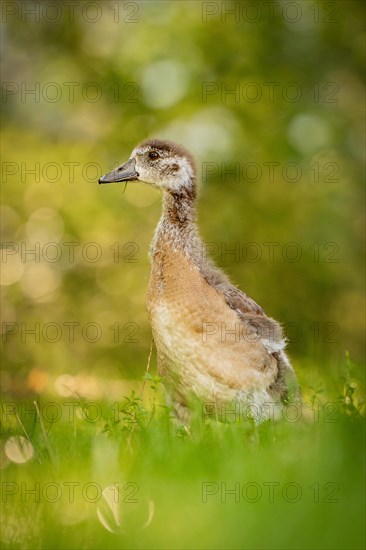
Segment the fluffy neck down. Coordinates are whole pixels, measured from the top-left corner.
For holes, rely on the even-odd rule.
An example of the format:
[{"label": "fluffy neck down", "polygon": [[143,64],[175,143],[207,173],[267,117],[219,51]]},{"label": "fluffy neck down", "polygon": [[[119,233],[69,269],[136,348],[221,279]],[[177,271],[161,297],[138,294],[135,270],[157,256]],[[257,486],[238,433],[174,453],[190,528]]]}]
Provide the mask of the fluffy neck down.
[{"label": "fluffy neck down", "polygon": [[179,250],[190,256],[194,260],[199,261],[202,251],[202,242],[198,234],[196,223],[196,210],[195,206],[196,194],[195,188],[193,186],[189,189],[185,189],[179,192],[163,192],[163,197],[162,214],[151,245],[151,256],[153,260],[156,253],[161,252],[166,246],[173,250]]}]

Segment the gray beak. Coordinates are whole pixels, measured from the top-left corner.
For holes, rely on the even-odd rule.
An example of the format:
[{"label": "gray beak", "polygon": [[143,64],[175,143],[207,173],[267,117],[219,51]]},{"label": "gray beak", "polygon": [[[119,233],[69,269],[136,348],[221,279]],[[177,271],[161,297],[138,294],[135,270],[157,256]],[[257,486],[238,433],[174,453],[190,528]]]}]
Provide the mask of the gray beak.
[{"label": "gray beak", "polygon": [[119,167],[103,176],[99,180],[99,184],[103,184],[115,182],[121,182],[126,181],[137,180],[139,176],[138,172],[136,171],[135,164],[135,159],[129,159],[126,163],[120,166]]}]

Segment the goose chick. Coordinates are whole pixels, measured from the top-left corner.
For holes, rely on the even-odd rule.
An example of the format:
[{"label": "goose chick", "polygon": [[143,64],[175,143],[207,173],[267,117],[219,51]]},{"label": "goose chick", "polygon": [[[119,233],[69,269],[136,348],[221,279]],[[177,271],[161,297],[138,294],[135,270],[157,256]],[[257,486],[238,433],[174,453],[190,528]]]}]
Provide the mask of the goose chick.
[{"label": "goose chick", "polygon": [[144,142],[134,149],[128,161],[100,179],[98,183],[122,182],[138,180],[161,190],[163,200],[162,215],[155,232],[150,251],[151,272],[147,296],[147,308],[157,352],[158,372],[163,380],[178,418],[188,425],[192,400],[198,399],[217,415],[233,405],[243,405],[257,421],[278,415],[285,403],[298,396],[298,388],[295,374],[284,351],[285,342],[280,325],[266,315],[262,308],[243,292],[231,284],[227,276],[206,257],[203,244],[197,231],[195,205],[197,192],[195,164],[190,153],[174,142],[152,139]]}]

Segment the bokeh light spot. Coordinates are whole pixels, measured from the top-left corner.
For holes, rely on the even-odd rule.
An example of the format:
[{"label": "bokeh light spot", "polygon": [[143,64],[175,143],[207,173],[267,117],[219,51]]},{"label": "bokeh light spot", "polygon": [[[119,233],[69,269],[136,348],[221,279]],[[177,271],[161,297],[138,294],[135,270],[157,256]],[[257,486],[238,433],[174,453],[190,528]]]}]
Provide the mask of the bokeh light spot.
[{"label": "bokeh light spot", "polygon": [[61,274],[53,268],[41,263],[32,263],[28,265],[22,277],[21,282],[22,290],[26,296],[36,301],[51,293],[57,289],[61,283]]},{"label": "bokeh light spot", "polygon": [[12,436],[6,441],[5,446],[5,453],[9,460],[15,463],[20,464],[24,463],[28,461],[32,458],[34,454],[34,450],[33,446],[29,440],[22,436]]},{"label": "bokeh light spot", "polygon": [[179,62],[171,60],[163,60],[149,65],[142,71],[141,84],[144,101],[150,107],[158,109],[164,109],[170,107],[178,102],[185,96],[188,86],[188,72],[185,66]]},{"label": "bokeh light spot", "polygon": [[311,154],[328,145],[331,137],[329,126],[325,119],[319,116],[312,114],[300,114],[293,118],[288,127],[288,138],[292,146],[293,146],[303,154]]}]

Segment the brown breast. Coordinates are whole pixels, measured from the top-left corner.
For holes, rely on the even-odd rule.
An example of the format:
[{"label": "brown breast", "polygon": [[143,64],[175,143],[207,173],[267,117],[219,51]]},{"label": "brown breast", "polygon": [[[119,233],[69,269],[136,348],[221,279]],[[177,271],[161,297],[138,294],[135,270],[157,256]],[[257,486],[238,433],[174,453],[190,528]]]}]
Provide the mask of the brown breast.
[{"label": "brown breast", "polygon": [[184,385],[193,385],[199,393],[211,391],[210,386],[216,385],[218,389],[230,389],[234,391],[253,388],[266,389],[275,379],[277,372],[277,364],[273,356],[268,353],[260,342],[249,338],[245,331],[245,326],[234,311],[228,306],[223,297],[217,290],[206,282],[195,265],[183,252],[174,250],[166,244],[153,255],[152,266],[147,298],[147,307],[160,362],[163,363],[164,374],[174,373]]}]

